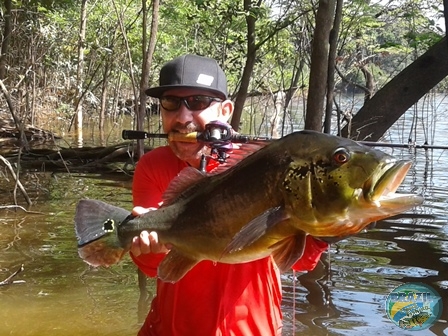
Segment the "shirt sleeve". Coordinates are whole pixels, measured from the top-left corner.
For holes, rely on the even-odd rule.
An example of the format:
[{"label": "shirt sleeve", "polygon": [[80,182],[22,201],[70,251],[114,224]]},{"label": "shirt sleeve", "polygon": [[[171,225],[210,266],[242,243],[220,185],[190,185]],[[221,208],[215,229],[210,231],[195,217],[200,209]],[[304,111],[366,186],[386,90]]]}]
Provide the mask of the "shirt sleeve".
[{"label": "shirt sleeve", "polygon": [[134,206],[140,206],[145,208],[154,207],[158,208],[162,198],[163,188],[160,178],[154,169],[152,157],[149,152],[141,158],[137,164],[134,174],[132,188],[132,193]]},{"label": "shirt sleeve", "polygon": [[326,251],[328,247],[328,244],[309,235],[307,235],[306,239],[306,243],[303,255],[292,267],[293,270],[298,271],[309,271],[313,270],[319,261],[322,253]]},{"label": "shirt sleeve", "polygon": [[[161,203],[163,194],[169,183],[177,174],[181,167],[178,165],[181,165],[171,152],[169,148],[165,147],[155,149],[141,157],[135,169],[132,188],[133,202],[133,206],[140,206],[146,208],[153,207],[158,208]],[[137,257],[129,253],[134,262],[147,276],[154,277],[157,275],[157,268],[165,255],[164,253],[158,254],[149,253]]]}]

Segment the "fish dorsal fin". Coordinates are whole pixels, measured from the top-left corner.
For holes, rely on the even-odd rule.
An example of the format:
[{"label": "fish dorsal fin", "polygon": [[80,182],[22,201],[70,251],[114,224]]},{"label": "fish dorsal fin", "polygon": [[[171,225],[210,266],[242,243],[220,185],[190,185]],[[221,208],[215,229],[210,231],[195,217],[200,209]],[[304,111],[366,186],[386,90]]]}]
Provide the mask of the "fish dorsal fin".
[{"label": "fish dorsal fin", "polygon": [[173,248],[164,258],[158,267],[158,276],[162,281],[174,283],[181,279],[184,275],[196,265],[199,261],[188,257],[180,253]]},{"label": "fish dorsal fin", "polygon": [[306,243],[306,235],[303,231],[299,231],[297,234],[286,238],[274,244],[269,248],[274,249],[272,256],[280,270],[283,272],[287,271],[302,257]]},{"label": "fish dorsal fin", "polygon": [[243,227],[232,239],[232,240],[223,251],[223,255],[241,250],[246,247],[249,246],[261,237],[272,227],[280,222],[288,219],[289,217],[285,210],[283,206],[279,206],[274,208],[269,209],[263,213],[259,216],[255,218]]},{"label": "fish dorsal fin", "polygon": [[266,141],[252,141],[252,142],[240,144],[233,144],[233,149],[227,153],[228,157],[227,157],[225,162],[212,169],[209,173],[212,174],[218,174],[223,172],[232,167],[245,158],[249,156],[265,146],[270,142]]},{"label": "fish dorsal fin", "polygon": [[171,204],[181,196],[182,192],[194,185],[199,181],[205,178],[206,174],[192,167],[186,167],[171,181],[167,188],[162,197],[164,206]]}]

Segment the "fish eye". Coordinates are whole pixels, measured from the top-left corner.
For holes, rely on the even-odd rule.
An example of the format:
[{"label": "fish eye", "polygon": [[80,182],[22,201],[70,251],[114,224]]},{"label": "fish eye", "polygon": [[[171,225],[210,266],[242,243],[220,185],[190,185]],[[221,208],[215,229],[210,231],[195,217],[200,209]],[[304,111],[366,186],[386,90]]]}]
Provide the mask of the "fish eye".
[{"label": "fish eye", "polygon": [[340,148],[336,149],[333,155],[333,160],[338,164],[343,164],[349,161],[350,157],[350,153],[344,148]]}]

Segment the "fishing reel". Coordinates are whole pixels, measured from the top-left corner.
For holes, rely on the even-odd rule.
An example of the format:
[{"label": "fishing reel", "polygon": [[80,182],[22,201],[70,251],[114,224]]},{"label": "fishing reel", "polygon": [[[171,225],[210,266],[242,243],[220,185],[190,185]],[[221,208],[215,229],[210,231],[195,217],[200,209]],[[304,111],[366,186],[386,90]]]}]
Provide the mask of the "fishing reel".
[{"label": "fishing reel", "polygon": [[211,150],[211,158],[221,163],[225,162],[228,156],[227,152],[233,149],[232,143],[233,131],[229,124],[218,121],[213,121],[205,126],[205,130],[198,136],[198,140],[206,144]]},{"label": "fishing reel", "polygon": [[[232,138],[234,133],[230,125],[217,120],[215,120],[205,125],[205,130],[198,135],[198,140],[206,144],[206,146],[210,148],[210,158],[220,163],[224,163],[229,156],[227,152],[233,149]],[[207,164],[207,160],[203,154],[200,165],[199,170],[204,171]]]},{"label": "fishing reel", "polygon": [[229,124],[218,121],[213,121],[206,125],[204,131],[198,135],[198,140],[199,140],[205,143],[213,143],[217,142],[220,143],[224,143],[231,142],[233,134],[233,130]]},{"label": "fishing reel", "polygon": [[[122,139],[137,139],[160,138],[166,138],[172,141],[195,142],[201,142],[211,149],[210,158],[219,162],[220,163],[224,163],[228,156],[227,152],[233,149],[232,142],[239,143],[245,143],[249,141],[249,137],[234,132],[230,125],[216,120],[206,125],[203,132],[194,132],[186,134],[182,133],[172,132],[168,134],[164,134],[148,133],[143,131],[125,130],[122,131]],[[204,165],[203,170],[205,170],[206,158],[203,158],[204,163],[201,162],[201,166]]]}]

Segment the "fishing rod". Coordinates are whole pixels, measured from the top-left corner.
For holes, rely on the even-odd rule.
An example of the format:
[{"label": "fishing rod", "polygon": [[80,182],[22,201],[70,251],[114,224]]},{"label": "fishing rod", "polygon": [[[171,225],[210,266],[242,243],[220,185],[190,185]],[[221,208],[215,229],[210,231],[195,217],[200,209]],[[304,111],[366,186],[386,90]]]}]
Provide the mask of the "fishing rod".
[{"label": "fishing rod", "polygon": [[[136,139],[167,139],[170,141],[175,141],[190,142],[194,143],[198,142],[202,142],[212,147],[215,146],[222,147],[231,143],[247,143],[255,141],[264,141],[269,142],[275,140],[275,138],[250,135],[244,135],[233,131],[230,125],[218,121],[214,121],[206,125],[204,132],[197,132],[185,133],[171,132],[167,134],[152,133],[148,133],[144,131],[124,130],[122,132],[122,138],[127,140]],[[398,148],[435,149],[448,150],[448,146],[424,144],[420,145],[412,143],[407,144],[378,142],[370,141],[357,141],[358,143],[372,147],[385,147]]]},{"label": "fishing rod", "polygon": [[233,131],[230,125],[218,121],[214,121],[206,125],[204,132],[195,132],[187,133],[171,132],[167,134],[152,133],[148,133],[144,131],[124,130],[122,132],[122,138],[126,140],[137,139],[148,139],[150,138],[167,139],[170,141],[195,142],[202,142],[206,144],[211,144],[238,143],[247,143],[253,141],[272,141],[272,138],[247,135],[243,135]]},{"label": "fishing rod", "polygon": [[[172,132],[165,134],[148,133],[143,131],[122,130],[122,139],[139,139],[158,138],[167,139],[170,141],[178,141],[195,143],[198,142],[202,142],[211,149],[210,158],[219,162],[220,163],[224,163],[228,157],[227,152],[233,149],[232,143],[246,143],[255,139],[235,132],[232,129],[230,125],[219,121],[213,121],[205,126],[205,130],[202,132],[196,132],[186,133]],[[206,172],[207,159],[204,153],[201,158],[199,170]]]},{"label": "fishing rod", "polygon": [[378,142],[368,141],[358,141],[358,143],[368,146],[386,147],[397,148],[408,148],[412,149],[412,148],[429,150],[427,149],[437,149],[448,150],[448,146],[438,145],[432,145],[426,144],[426,143],[421,145],[412,143],[407,144],[393,143]]}]

